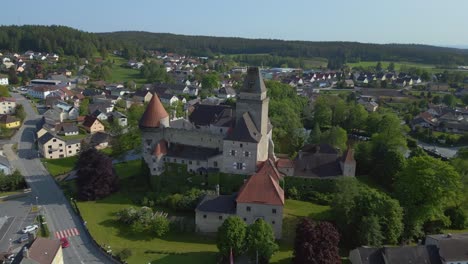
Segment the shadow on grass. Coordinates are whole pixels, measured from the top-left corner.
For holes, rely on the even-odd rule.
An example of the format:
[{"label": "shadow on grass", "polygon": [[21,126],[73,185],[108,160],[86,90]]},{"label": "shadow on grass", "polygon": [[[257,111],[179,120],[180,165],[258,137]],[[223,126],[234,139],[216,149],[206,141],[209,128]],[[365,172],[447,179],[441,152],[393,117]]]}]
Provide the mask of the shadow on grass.
[{"label": "shadow on grass", "polygon": [[216,263],[217,261],[217,253],[215,252],[190,252],[192,253],[180,254],[177,255],[155,254],[161,256],[161,258],[154,260],[151,261],[151,264],[163,264],[184,263],[199,264],[212,263]]}]

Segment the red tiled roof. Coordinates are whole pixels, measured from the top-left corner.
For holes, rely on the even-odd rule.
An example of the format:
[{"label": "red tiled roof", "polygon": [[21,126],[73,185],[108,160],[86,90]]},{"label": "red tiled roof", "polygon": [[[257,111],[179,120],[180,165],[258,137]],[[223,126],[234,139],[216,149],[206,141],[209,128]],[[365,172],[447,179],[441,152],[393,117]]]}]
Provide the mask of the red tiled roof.
[{"label": "red tiled roof", "polygon": [[154,94],[147,107],[139,123],[140,127],[152,128],[156,128],[159,127],[161,118],[162,119],[168,117],[168,114],[164,108],[157,94]]},{"label": "red tiled roof", "polygon": [[279,180],[281,176],[275,167],[274,162],[268,159],[263,165],[258,172],[251,176],[244,184],[241,188],[237,197],[236,200],[237,203],[256,203],[274,205],[284,205],[284,192],[279,185]]},{"label": "red tiled roof", "polygon": [[276,164],[278,168],[293,168],[294,166],[294,162],[292,160],[284,158],[281,158],[277,160],[277,164]]},{"label": "red tiled roof", "polygon": [[154,150],[153,156],[160,157],[162,155],[168,154],[167,153],[167,142],[164,140],[160,140],[156,146]]}]

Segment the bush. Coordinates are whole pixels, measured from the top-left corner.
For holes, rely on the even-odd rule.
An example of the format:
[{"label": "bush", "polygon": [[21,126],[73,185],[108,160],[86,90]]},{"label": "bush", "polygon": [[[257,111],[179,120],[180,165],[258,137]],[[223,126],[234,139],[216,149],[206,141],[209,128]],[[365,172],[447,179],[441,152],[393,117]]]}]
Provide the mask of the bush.
[{"label": "bush", "polygon": [[301,200],[301,198],[298,191],[296,187],[291,187],[293,188],[289,188],[286,192],[288,198],[290,199],[297,200]]},{"label": "bush", "polygon": [[20,171],[16,171],[11,175],[5,175],[0,170],[0,192],[9,191],[14,191],[25,188],[27,186],[23,176],[18,172]]},{"label": "bush", "polygon": [[154,233],[158,237],[164,236],[170,229],[170,223],[168,219],[162,214],[158,214],[154,213],[152,209],[148,207],[141,207],[140,209],[136,209],[132,207],[126,208],[117,212],[118,221],[126,225],[130,225],[133,232],[140,233],[147,231]]},{"label": "bush", "polygon": [[151,232],[155,234],[157,237],[161,237],[165,235],[169,230],[170,224],[169,220],[165,217],[161,216],[155,216],[157,217],[153,217],[150,225],[151,227],[150,228]]},{"label": "bush", "polygon": [[130,249],[126,248],[122,250],[117,254],[117,256],[121,261],[125,261],[126,260],[130,257],[132,256],[132,251]]}]

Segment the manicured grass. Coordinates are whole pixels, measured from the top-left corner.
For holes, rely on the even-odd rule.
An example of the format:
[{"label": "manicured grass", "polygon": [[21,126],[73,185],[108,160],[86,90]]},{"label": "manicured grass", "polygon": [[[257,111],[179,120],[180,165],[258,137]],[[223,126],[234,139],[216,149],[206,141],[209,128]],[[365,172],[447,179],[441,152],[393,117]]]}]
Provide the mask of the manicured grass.
[{"label": "manicured grass", "polygon": [[16,194],[20,194],[23,193],[23,190],[18,190],[20,191],[14,191],[4,192],[0,192],[0,197],[12,195]]},{"label": "manicured grass", "polygon": [[138,176],[141,172],[141,160],[131,160],[133,161],[124,162],[115,164],[114,167],[120,179],[130,178],[131,177]]},{"label": "manicured grass", "polygon": [[[217,251],[214,238],[208,237],[194,233],[182,233],[170,232],[166,237],[160,238],[156,238],[151,235],[133,233],[128,227],[121,224],[116,221],[115,213],[124,208],[131,206],[135,206],[127,196],[117,193],[105,199],[94,202],[78,202],[78,205],[90,231],[96,241],[102,245],[106,244],[111,246],[113,252],[118,252],[125,248],[131,249],[133,254],[128,263],[215,263]],[[295,225],[300,217],[307,216],[317,220],[324,220],[330,218],[329,207],[317,205],[307,202],[287,200],[284,211],[285,224],[283,226],[283,232],[291,232],[284,229],[295,230]],[[292,238],[287,236],[280,244],[280,251],[273,256],[271,263],[289,263],[292,256]],[[151,250],[160,252],[164,251],[184,254],[162,254],[144,253],[148,250]],[[120,175],[128,173],[128,172],[123,173],[119,168]],[[166,211],[163,207],[158,210]]]},{"label": "manicured grass", "polygon": [[78,156],[72,156],[74,157],[70,157],[59,159],[42,159],[42,161],[44,165],[51,175],[55,177],[56,176],[65,174],[73,170],[73,169],[78,158]]},{"label": "manicured grass", "polygon": [[[138,234],[134,233],[126,226],[121,224],[116,221],[115,213],[124,208],[131,206],[135,206],[129,199],[119,194],[115,194],[107,198],[96,202],[77,202],[83,217],[87,222],[87,226],[96,241],[102,245],[110,245],[113,252],[118,252],[125,248],[129,248],[133,253],[127,263],[207,263],[215,263],[217,251],[214,238],[205,237],[194,233],[181,233],[171,232],[163,238],[156,238],[149,234]],[[149,254],[144,252],[149,250],[161,252],[163,251],[183,254]]]}]

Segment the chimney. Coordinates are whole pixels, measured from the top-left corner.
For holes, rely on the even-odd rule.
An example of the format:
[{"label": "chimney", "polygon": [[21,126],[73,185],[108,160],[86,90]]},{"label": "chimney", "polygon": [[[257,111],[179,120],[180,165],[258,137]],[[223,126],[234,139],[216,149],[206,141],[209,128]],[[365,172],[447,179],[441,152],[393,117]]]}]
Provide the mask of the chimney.
[{"label": "chimney", "polygon": [[27,247],[24,247],[23,252],[22,250],[23,258],[28,259],[29,259],[29,251]]},{"label": "chimney", "polygon": [[220,188],[219,184],[216,184],[215,189],[216,191],[216,195],[219,196],[220,194]]}]

